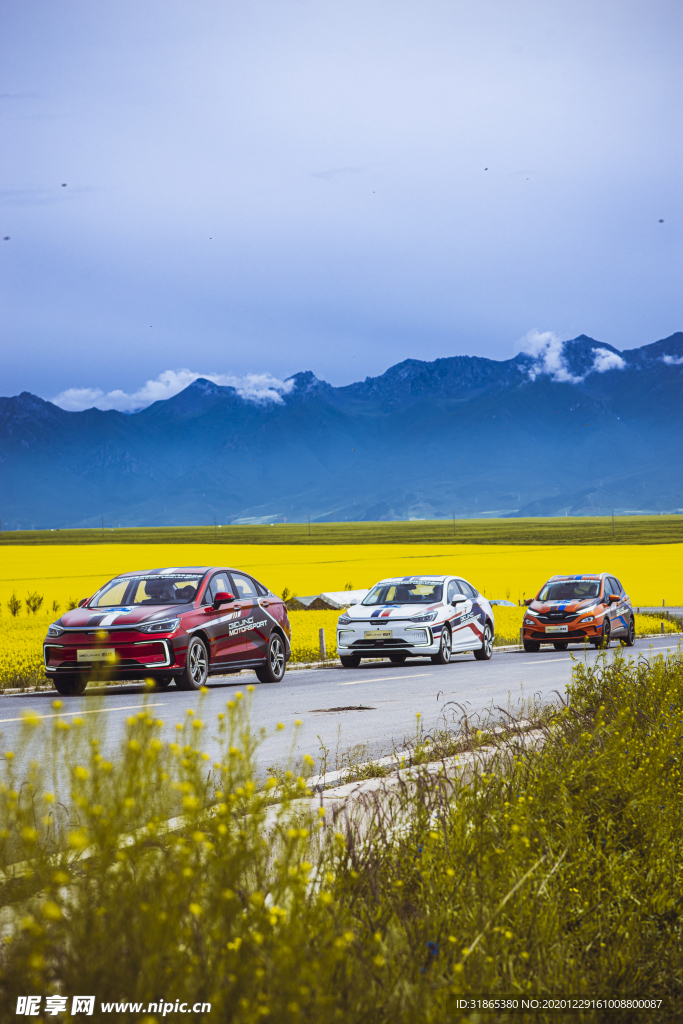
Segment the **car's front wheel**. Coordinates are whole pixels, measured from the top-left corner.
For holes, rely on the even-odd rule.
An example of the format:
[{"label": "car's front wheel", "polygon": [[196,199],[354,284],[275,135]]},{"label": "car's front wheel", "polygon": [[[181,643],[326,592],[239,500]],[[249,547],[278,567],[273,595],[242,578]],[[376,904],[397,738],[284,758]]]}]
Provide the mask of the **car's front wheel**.
[{"label": "car's front wheel", "polygon": [[540,651],[540,642],[525,639],[523,642],[523,647],[525,652],[530,653],[536,653]]},{"label": "car's front wheel", "polygon": [[88,681],[86,675],[74,674],[63,675],[52,677],[52,681],[55,688],[60,694],[67,696],[75,696],[80,695],[85,691]]},{"label": "car's front wheel", "polygon": [[486,622],[484,629],[482,639],[482,644],[481,648],[474,651],[474,657],[478,660],[488,660],[492,657],[493,643],[493,632],[490,625]]},{"label": "car's front wheel", "polygon": [[354,655],[340,656],[340,662],[344,668],[356,668],[360,666],[361,660],[361,656],[357,654]]},{"label": "car's front wheel", "polygon": [[284,644],[280,635],[274,632],[270,638],[265,665],[260,667],[255,670],[258,679],[263,683],[271,683],[280,682],[284,676],[286,667],[286,657]]},{"label": "car's front wheel", "polygon": [[165,675],[161,675],[153,677],[154,685],[156,689],[166,689],[171,684],[173,680],[173,676],[169,674]]},{"label": "car's front wheel", "polygon": [[605,618],[604,620],[602,632],[601,636],[595,641],[593,641],[593,645],[598,649],[607,649],[610,647],[611,639],[611,627],[609,619]]},{"label": "car's front wheel", "polygon": [[445,624],[442,629],[439,650],[437,654],[431,656],[431,660],[433,664],[440,664],[442,665],[450,663],[451,655],[452,640],[450,628]]},{"label": "car's front wheel", "polygon": [[209,661],[206,647],[201,638],[195,636],[190,640],[187,651],[185,666],[182,673],[176,680],[176,687],[181,690],[199,690],[205,683],[208,676],[208,665]]},{"label": "car's front wheel", "polygon": [[566,651],[568,648],[568,642],[553,642],[553,646],[555,650],[560,651]]},{"label": "car's front wheel", "polygon": [[633,614],[630,619],[627,633],[626,637],[621,640],[622,644],[627,647],[633,647],[635,644],[636,635],[635,630],[635,626]]},{"label": "car's front wheel", "polygon": [[389,660],[394,664],[402,664],[406,662],[407,656],[407,652],[396,652],[389,655]]}]

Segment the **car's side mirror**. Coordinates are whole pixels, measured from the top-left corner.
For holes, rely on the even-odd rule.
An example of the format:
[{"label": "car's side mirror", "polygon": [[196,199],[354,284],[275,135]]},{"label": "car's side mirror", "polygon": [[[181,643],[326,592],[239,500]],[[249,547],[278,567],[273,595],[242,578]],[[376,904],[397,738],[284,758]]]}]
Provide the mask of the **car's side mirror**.
[{"label": "car's side mirror", "polygon": [[534,599],[525,599],[523,603],[524,606],[530,606],[533,602]]},{"label": "car's side mirror", "polygon": [[610,594],[608,599],[609,603],[610,604],[617,603],[621,600],[620,599],[619,595],[614,594]]},{"label": "car's side mirror", "polygon": [[86,605],[88,600],[88,598],[83,598],[85,599],[81,599],[78,603],[78,607],[82,607]]},{"label": "car's side mirror", "polygon": [[234,595],[228,592],[217,592],[214,598],[213,605],[213,610],[219,610],[220,605],[235,600]]},{"label": "car's side mirror", "polygon": [[467,599],[465,595],[459,594],[453,596],[451,602],[451,606],[455,606],[462,603],[465,603]]}]

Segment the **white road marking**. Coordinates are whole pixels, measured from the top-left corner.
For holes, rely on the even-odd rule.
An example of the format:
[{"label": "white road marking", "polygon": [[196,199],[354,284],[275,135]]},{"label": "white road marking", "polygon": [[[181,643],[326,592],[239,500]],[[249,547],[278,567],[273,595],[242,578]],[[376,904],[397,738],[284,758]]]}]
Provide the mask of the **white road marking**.
[{"label": "white road marking", "polygon": [[[409,674],[391,677],[374,677],[379,681],[387,681],[410,678],[414,678],[429,675],[431,673],[419,673],[415,674]],[[368,681],[373,677],[369,676],[365,679],[360,679],[343,682],[336,685],[356,685]]]},{"label": "white road marking", "polygon": [[[59,712],[52,714],[44,715],[28,716],[43,719],[70,716],[78,716],[87,714],[102,713],[109,711],[117,711],[135,709],[141,709],[151,707],[163,706],[169,702],[158,702],[160,703],[128,706],[111,707],[86,711],[66,712]],[[19,717],[0,720],[0,724],[26,720],[27,715],[23,715]]]}]

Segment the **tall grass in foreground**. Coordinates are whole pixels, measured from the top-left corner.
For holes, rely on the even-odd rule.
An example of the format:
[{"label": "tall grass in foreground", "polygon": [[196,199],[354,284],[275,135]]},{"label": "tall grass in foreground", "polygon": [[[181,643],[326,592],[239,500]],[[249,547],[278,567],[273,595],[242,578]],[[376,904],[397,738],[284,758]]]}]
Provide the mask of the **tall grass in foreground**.
[{"label": "tall grass in foreground", "polygon": [[[216,724],[223,755],[214,763],[200,752],[208,725],[190,713],[170,746],[160,742],[158,722],[145,710],[131,718],[117,758],[104,761],[94,725],[57,719],[51,739],[36,720],[26,722],[26,743],[39,743],[44,763],[61,751],[69,767],[69,794],[58,808],[52,784],[36,761],[27,779],[15,778],[11,752],[4,752],[0,813],[0,864],[4,873],[0,967],[0,1018],[14,1018],[17,996],[31,993],[96,994],[102,1000],[211,1002],[210,1020],[242,1022],[444,1022],[455,997],[518,995],[655,996],[665,1000],[656,1020],[678,1020],[683,1009],[683,847],[681,749],[683,734],[683,655],[602,662],[594,668],[577,663],[567,702],[547,729],[541,750],[501,746],[497,756],[464,777],[418,775],[353,813],[327,814],[305,797],[309,757],[281,788],[257,785],[252,758],[259,738],[249,729],[247,700],[234,699]],[[29,873],[14,874],[10,861],[30,860]]]}]

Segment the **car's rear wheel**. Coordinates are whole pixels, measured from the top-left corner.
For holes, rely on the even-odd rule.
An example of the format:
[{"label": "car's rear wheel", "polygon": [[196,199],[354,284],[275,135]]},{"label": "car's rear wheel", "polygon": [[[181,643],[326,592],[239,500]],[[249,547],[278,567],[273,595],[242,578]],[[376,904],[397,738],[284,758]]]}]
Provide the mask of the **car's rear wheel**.
[{"label": "car's rear wheel", "polygon": [[88,680],[85,675],[75,674],[67,674],[53,677],[52,681],[55,688],[60,694],[67,696],[75,696],[80,695],[85,691]]},{"label": "car's rear wheel", "polygon": [[397,652],[389,654],[390,661],[395,664],[402,664],[406,662],[407,656],[407,652]]},{"label": "car's rear wheel", "polygon": [[449,664],[451,657],[451,652],[452,640],[450,628],[445,624],[442,629],[439,650],[437,654],[431,656],[431,660],[433,664]]},{"label": "car's rear wheel", "polygon": [[568,648],[568,642],[553,642],[553,646],[555,650],[560,651],[566,651]]},{"label": "car's rear wheel", "polygon": [[622,644],[627,647],[634,647],[636,637],[635,630],[635,626],[633,614],[630,619],[626,637],[621,639]]},{"label": "car's rear wheel", "polygon": [[344,668],[356,668],[360,666],[361,660],[361,656],[357,654],[354,655],[340,656],[340,662]]},{"label": "car's rear wheel", "polygon": [[482,639],[482,647],[474,651],[474,657],[478,660],[488,660],[492,657],[493,643],[493,632],[489,623],[485,623]]},{"label": "car's rear wheel", "polygon": [[540,642],[536,641],[526,640],[526,638],[523,642],[523,647],[525,652],[530,653],[536,653],[540,651]]},{"label": "car's rear wheel", "polygon": [[286,667],[286,657],[284,644],[280,635],[274,632],[270,638],[266,660],[265,664],[255,670],[258,679],[263,683],[273,683],[280,682],[284,676]]},{"label": "car's rear wheel", "polygon": [[176,687],[181,690],[199,690],[205,683],[208,676],[208,656],[206,647],[202,639],[196,636],[190,640],[187,651],[185,666],[181,675],[176,678]]}]

